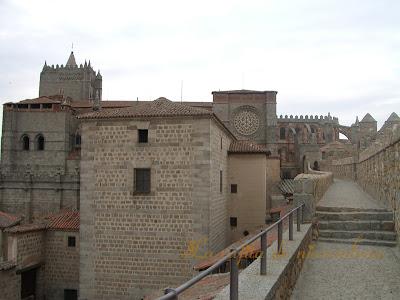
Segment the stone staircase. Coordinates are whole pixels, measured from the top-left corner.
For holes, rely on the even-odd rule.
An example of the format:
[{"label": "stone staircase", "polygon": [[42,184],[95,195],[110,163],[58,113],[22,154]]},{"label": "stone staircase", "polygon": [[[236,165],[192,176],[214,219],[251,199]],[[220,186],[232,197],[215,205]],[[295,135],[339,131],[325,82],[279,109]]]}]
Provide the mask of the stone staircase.
[{"label": "stone staircase", "polygon": [[348,208],[328,207],[318,206],[316,210],[316,215],[319,220],[319,241],[324,242],[343,243],[363,245],[375,245],[396,247],[396,235],[394,228],[393,213],[384,209],[368,209]]}]

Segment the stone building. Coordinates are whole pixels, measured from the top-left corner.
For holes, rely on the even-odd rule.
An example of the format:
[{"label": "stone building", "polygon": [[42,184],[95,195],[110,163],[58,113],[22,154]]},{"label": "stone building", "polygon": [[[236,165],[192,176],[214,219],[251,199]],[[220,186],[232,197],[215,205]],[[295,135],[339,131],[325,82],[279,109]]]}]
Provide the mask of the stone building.
[{"label": "stone building", "polygon": [[40,77],[39,97],[55,95],[62,95],[66,97],[69,97],[74,100],[87,100],[92,101],[97,100],[101,100],[102,96],[102,77],[99,70],[96,75],[96,73],[92,67],[90,61],[78,66],[75,60],[74,54],[72,51],[65,66],[54,65],[48,66],[45,61]]},{"label": "stone building", "polygon": [[[323,152],[332,160],[343,153],[355,153],[375,139],[376,123],[369,114],[361,121],[349,126],[340,125],[338,119],[330,116],[276,116],[277,92],[241,90],[212,92],[213,102],[190,102],[178,103],[162,98],[152,101],[106,101],[101,98],[102,80],[100,73],[95,73],[90,63],[78,67],[72,52],[65,66],[44,66],[40,79],[39,98],[4,103],[0,173],[0,208],[7,220],[2,224],[0,211],[1,245],[3,260],[0,264],[0,285],[7,299],[21,299],[21,290],[26,295],[33,292],[37,299],[127,299],[141,297],[152,290],[180,284],[191,276],[197,259],[188,249],[202,240],[202,253],[214,253],[263,225],[273,205],[271,198],[278,191],[277,186],[281,178],[292,178],[310,165],[318,169],[324,159]],[[349,137],[345,144],[339,138],[339,132]],[[396,114],[387,123],[397,122]]]}]

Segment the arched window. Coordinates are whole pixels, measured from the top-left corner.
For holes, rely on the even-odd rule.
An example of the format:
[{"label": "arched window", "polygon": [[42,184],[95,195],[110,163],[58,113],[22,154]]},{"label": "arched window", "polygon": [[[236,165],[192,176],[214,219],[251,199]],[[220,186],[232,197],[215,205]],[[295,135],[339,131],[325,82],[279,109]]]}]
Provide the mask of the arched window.
[{"label": "arched window", "polygon": [[43,151],[45,147],[45,141],[43,135],[39,134],[36,138],[36,150],[41,151]]},{"label": "arched window", "polygon": [[22,149],[28,151],[30,147],[30,140],[28,136],[26,135],[24,135],[21,140],[22,142]]},{"label": "arched window", "polygon": [[282,127],[280,129],[280,139],[283,140],[286,138],[286,128]]}]

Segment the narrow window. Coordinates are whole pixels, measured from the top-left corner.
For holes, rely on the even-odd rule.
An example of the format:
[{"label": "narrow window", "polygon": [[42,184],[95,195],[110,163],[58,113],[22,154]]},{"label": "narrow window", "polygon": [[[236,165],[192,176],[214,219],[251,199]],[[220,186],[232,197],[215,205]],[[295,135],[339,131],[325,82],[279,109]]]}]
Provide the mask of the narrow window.
[{"label": "narrow window", "polygon": [[24,137],[23,135],[22,142],[22,149],[27,151],[28,149],[29,151],[30,146],[30,142],[29,137],[25,135]]},{"label": "narrow window", "polygon": [[36,149],[39,151],[43,151],[45,146],[44,143],[45,145],[44,137],[42,135],[38,135],[36,139]]},{"label": "narrow window", "polygon": [[64,300],[76,300],[78,299],[77,290],[75,289],[64,289]]},{"label": "narrow window", "polygon": [[221,136],[220,141],[220,148],[222,151],[223,145],[223,140]]},{"label": "narrow window", "polygon": [[76,147],[80,147],[81,143],[81,136],[80,134],[76,134],[75,139],[75,145]]},{"label": "narrow window", "polygon": [[286,138],[286,129],[282,127],[281,129],[280,127],[280,139],[283,140]]},{"label": "narrow window", "polygon": [[220,177],[219,179],[220,187],[220,193],[222,193],[223,189],[223,172],[221,169],[220,174],[219,178]]},{"label": "narrow window", "polygon": [[237,184],[231,184],[231,193],[237,193]]},{"label": "narrow window", "polygon": [[68,247],[76,247],[76,237],[74,236],[68,236]]},{"label": "narrow window", "polygon": [[237,227],[237,217],[230,217],[230,226],[233,227]]},{"label": "narrow window", "polygon": [[139,129],[138,132],[138,139],[139,143],[148,143],[148,130],[146,129]]},{"label": "narrow window", "polygon": [[149,169],[141,169],[137,168],[139,169],[135,169],[135,191],[139,193],[150,193],[151,175],[151,170]]}]

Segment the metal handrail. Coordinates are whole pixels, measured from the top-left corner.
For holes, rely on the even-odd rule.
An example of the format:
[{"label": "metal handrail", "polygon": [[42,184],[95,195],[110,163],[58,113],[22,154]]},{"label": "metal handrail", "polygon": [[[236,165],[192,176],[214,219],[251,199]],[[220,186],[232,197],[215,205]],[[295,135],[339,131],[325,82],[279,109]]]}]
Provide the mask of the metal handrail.
[{"label": "metal handrail", "polygon": [[177,300],[179,294],[180,294],[198,282],[205,277],[211,274],[215,270],[230,260],[230,300],[238,300],[238,272],[237,261],[238,255],[242,249],[255,241],[259,238],[261,238],[261,246],[260,275],[266,275],[267,267],[266,261],[267,241],[267,233],[272,230],[276,226],[278,226],[278,246],[277,250],[280,255],[282,251],[283,221],[287,218],[289,218],[289,240],[293,240],[293,215],[296,211],[297,231],[300,231],[300,224],[303,223],[304,217],[304,205],[303,203],[290,211],[277,221],[236,248],[232,249],[230,253],[226,255],[211,266],[175,289],[169,288],[164,290],[165,294],[156,300]]}]

